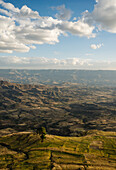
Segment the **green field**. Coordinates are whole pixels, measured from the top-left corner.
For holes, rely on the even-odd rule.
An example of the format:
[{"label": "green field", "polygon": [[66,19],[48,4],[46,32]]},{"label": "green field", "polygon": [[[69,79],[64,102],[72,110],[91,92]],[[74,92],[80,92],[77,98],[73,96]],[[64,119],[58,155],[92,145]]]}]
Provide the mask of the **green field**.
[{"label": "green field", "polygon": [[42,143],[38,134],[32,133],[27,132],[14,134],[1,137],[0,140],[0,169],[4,170],[8,169],[25,170],[34,170],[43,169],[41,170],[49,169],[58,170],[56,169],[75,170],[83,169],[104,170],[108,170],[106,169],[112,170],[116,168],[116,133],[114,132],[93,131],[89,131],[87,136],[79,137],[63,137],[50,135],[46,135],[46,139]]}]

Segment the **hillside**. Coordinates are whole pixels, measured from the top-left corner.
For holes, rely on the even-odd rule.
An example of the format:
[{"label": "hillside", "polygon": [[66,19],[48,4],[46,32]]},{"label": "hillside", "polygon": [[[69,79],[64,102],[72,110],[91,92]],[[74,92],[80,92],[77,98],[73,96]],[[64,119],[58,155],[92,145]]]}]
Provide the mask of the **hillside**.
[{"label": "hillside", "polygon": [[116,133],[112,132],[94,131],[89,131],[87,136],[83,137],[64,137],[49,135],[47,135],[45,140],[42,144],[39,135],[31,133],[19,133],[2,137],[0,139],[0,169],[14,169],[27,170],[31,170],[35,169],[36,170],[40,169],[49,170],[47,169],[54,170],[72,170],[70,169],[77,170],[85,170],[83,169],[90,170],[88,169],[95,170],[115,170],[116,154],[116,143],[115,136],[116,138]]},{"label": "hillside", "polygon": [[3,81],[0,81],[0,135],[9,134],[14,132],[27,131],[35,131],[38,126],[44,126],[49,134],[64,136],[80,136],[85,135],[88,130],[94,129],[108,131],[116,131],[115,119],[116,121],[116,88],[106,87],[89,86],[71,85],[54,86],[44,85],[27,85],[11,83]]}]

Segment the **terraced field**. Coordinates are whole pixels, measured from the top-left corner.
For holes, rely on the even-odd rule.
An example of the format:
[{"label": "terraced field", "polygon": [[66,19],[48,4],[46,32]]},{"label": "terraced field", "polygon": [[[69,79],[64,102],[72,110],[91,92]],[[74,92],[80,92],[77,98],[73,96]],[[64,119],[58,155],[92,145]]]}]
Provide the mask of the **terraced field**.
[{"label": "terraced field", "polygon": [[60,170],[72,170],[70,169],[77,170],[89,169],[96,170],[115,170],[116,162],[116,132],[107,132],[99,131],[93,130],[95,131],[89,131],[87,136],[79,137],[65,137],[50,135],[46,135],[46,139],[41,143],[40,137],[36,133],[26,132],[13,134],[1,137],[0,140],[0,169],[4,170],[8,169],[27,170],[36,170],[40,169],[45,170],[49,169],[56,170],[56,169]]}]

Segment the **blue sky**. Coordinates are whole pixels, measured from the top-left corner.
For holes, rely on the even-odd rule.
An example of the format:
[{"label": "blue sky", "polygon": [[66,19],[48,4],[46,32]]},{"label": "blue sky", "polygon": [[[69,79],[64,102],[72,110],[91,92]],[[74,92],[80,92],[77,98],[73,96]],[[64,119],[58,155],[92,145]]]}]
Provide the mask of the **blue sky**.
[{"label": "blue sky", "polygon": [[116,70],[116,18],[116,0],[59,0],[16,0],[18,1],[10,0],[0,0],[0,68],[10,68],[43,69],[83,69],[112,70]]}]

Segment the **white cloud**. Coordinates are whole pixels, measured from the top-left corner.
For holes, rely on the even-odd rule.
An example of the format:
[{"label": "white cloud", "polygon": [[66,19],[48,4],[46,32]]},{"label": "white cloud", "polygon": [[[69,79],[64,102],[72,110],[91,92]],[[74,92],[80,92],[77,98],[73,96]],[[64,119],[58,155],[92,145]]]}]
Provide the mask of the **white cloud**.
[{"label": "white cloud", "polygon": [[95,50],[100,48],[104,45],[102,44],[96,44],[98,45],[94,44],[90,44],[92,45],[89,47],[92,47],[90,48]]},{"label": "white cloud", "polygon": [[36,11],[32,11],[29,7],[28,8],[25,4],[21,9],[19,14],[17,14],[18,17],[22,17],[22,18],[26,17],[36,19],[36,18],[40,18],[39,13]]},{"label": "white cloud", "polygon": [[42,44],[44,43],[53,44],[60,41],[58,39],[59,35],[64,31],[58,29],[56,25],[56,24],[62,22],[50,17],[40,17],[38,13],[39,12],[33,11],[25,5],[20,9],[16,8],[11,4],[9,3],[5,3],[2,1],[0,1],[0,3],[3,7],[7,9],[8,10],[1,9],[0,12],[3,14],[8,15],[6,16],[0,15],[0,52],[12,53],[13,51],[24,52],[28,52],[30,49],[31,48],[35,49],[35,46],[32,44]]},{"label": "white cloud", "polygon": [[57,11],[58,9],[60,11],[58,19],[55,19],[51,17],[44,17],[40,16],[38,12],[31,9],[25,5],[20,9],[19,8],[15,8],[15,6],[10,3],[6,3],[2,0],[0,0],[0,4],[3,8],[0,8],[0,13],[3,15],[0,15],[0,52],[8,53],[12,53],[13,51],[22,52],[28,52],[31,48],[35,49],[35,44],[43,44],[45,43],[50,44],[54,44],[59,42],[59,39],[58,39],[61,34],[65,36],[69,33],[70,33],[77,36],[94,37],[95,37],[95,34],[93,34],[94,26],[91,26],[87,23],[86,23],[81,19],[77,21],[65,21],[65,19],[69,19],[71,16],[71,11],[66,9],[64,5],[62,6],[57,7]]},{"label": "white cloud", "polygon": [[32,66],[44,64],[42,65],[47,65],[51,66],[49,65],[65,66],[76,66],[81,65],[81,66],[85,64],[89,64],[89,59],[72,58],[64,59],[51,58],[39,57],[31,57],[25,58],[27,57],[10,56],[11,57],[7,56],[4,56],[0,57],[0,63],[9,64],[18,64],[16,65],[23,64],[31,64]]},{"label": "white cloud", "polygon": [[60,5],[62,6],[52,7],[52,9],[56,9],[59,13],[58,13],[54,16],[58,19],[63,20],[69,20],[70,19],[72,15],[72,11],[70,9],[66,9],[65,6],[66,5]]},{"label": "white cloud", "polygon": [[20,12],[20,10],[19,9],[14,7],[14,5],[10,3],[6,3],[2,0],[0,0],[0,4],[5,8],[13,12]]},{"label": "white cloud", "polygon": [[100,30],[104,30],[112,33],[116,33],[116,0],[96,0],[96,3],[98,4],[95,4],[94,9],[92,13],[90,13],[87,11],[85,11],[84,16],[84,21],[90,24],[95,24],[99,29]]},{"label": "white cloud", "polygon": [[109,69],[109,70],[113,69],[116,70],[116,61],[113,62],[109,61],[102,61],[104,60],[99,61],[90,59],[70,58],[66,59],[48,58],[42,57],[27,57],[9,56],[4,56],[0,57],[0,68],[21,68],[26,69],[24,68],[33,69],[86,69],[93,70],[98,69],[105,70]]},{"label": "white cloud", "polygon": [[11,17],[13,15],[11,13],[6,10],[2,9],[0,9],[0,13],[4,14]]},{"label": "white cloud", "polygon": [[94,26],[90,26],[89,24],[83,22],[83,20],[80,20],[76,22],[71,22],[65,21],[60,24],[59,23],[59,28],[64,31],[70,32],[71,34],[80,36],[80,37],[84,36],[89,38],[92,37],[94,38],[96,35],[97,34],[93,33],[93,31],[95,27]]},{"label": "white cloud", "polygon": [[[59,36],[62,35],[66,36],[68,32],[74,35],[82,37],[84,36],[88,38],[94,38],[96,35],[95,31],[96,25],[99,29],[103,30],[101,29],[114,33],[116,33],[116,0],[97,0],[92,13],[90,13],[87,11],[84,12],[79,20],[75,20],[76,18],[72,21],[68,21],[71,17],[72,12],[68,9],[66,9],[64,5],[57,7],[52,7],[60,11],[57,15],[56,13],[57,19],[55,19],[51,17],[44,17],[40,16],[38,12],[31,9],[25,5],[20,9],[15,7],[14,5],[10,3],[6,3],[2,0],[0,0],[0,4],[2,7],[0,10],[1,15],[0,16],[0,52],[8,53],[12,53],[13,51],[22,52],[28,52],[31,48],[35,49],[35,45],[38,44],[43,44],[45,43],[50,44],[54,44],[59,42]],[[96,45],[96,47],[92,45],[93,49],[102,47],[100,45]]]},{"label": "white cloud", "polygon": [[1,65],[0,66],[9,65],[7,66],[11,65],[15,65],[13,66],[17,65],[15,66],[22,64],[20,65],[25,64],[29,64],[30,62],[28,58],[24,57],[10,56],[11,57],[7,56],[2,56],[1,58],[0,56],[0,61]]}]

